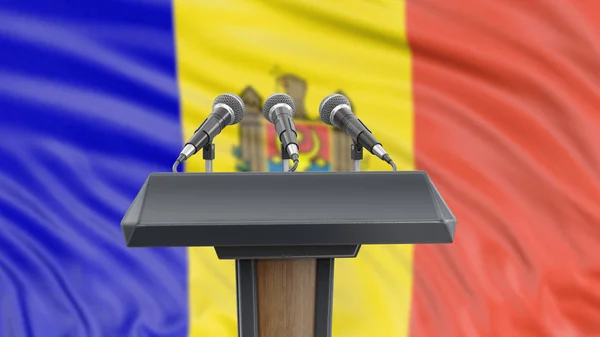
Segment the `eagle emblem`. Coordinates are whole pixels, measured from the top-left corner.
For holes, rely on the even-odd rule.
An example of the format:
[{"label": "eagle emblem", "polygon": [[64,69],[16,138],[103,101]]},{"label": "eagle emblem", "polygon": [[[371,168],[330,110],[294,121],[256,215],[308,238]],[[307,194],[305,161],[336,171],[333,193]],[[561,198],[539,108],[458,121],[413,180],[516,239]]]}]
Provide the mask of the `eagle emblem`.
[{"label": "eagle emblem", "polygon": [[[307,84],[305,80],[296,75],[290,74],[283,74],[276,79],[278,83],[294,100],[296,104],[296,112],[294,118],[297,131],[300,155],[300,165],[297,171],[349,171],[353,168],[350,156],[351,139],[341,131],[325,124],[321,121],[309,118],[306,110],[305,99]],[[282,171],[279,139],[272,125],[265,120],[262,114],[263,97],[251,86],[246,86],[239,95],[245,103],[245,113],[244,118],[240,123],[240,144],[234,147],[234,154],[237,160],[237,171]]]}]

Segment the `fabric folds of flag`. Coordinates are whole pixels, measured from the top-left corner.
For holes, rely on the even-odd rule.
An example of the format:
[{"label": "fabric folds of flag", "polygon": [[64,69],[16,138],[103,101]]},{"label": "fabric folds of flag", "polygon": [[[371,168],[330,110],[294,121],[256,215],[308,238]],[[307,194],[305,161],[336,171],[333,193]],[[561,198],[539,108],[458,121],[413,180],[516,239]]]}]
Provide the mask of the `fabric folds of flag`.
[{"label": "fabric folds of flag", "polygon": [[455,244],[448,246],[420,246],[415,249],[413,300],[411,306],[411,336],[600,336],[600,291],[594,285],[600,284],[600,260],[597,253],[600,242],[600,213],[596,205],[600,197],[600,120],[598,110],[600,103],[600,23],[600,3],[593,1],[534,1],[425,0],[407,2],[408,36],[413,53],[413,83],[415,114],[415,165],[430,174],[459,221]]},{"label": "fabric folds of flag", "polygon": [[188,330],[187,257],[185,249],[129,249],[125,247],[119,224],[121,218],[150,171],[167,171],[173,155],[180,149],[181,137],[170,6],[135,2],[95,3],[90,9],[83,4],[40,1],[9,1],[0,3],[0,337],[105,336],[185,336]]},{"label": "fabric folds of flag", "polygon": [[[600,244],[596,200],[600,199],[600,117],[599,5],[586,1],[379,0],[311,1],[224,0],[118,1],[79,3],[7,0],[0,5],[0,337],[41,336],[233,336],[237,335],[234,263],[218,260],[212,248],[126,248],[118,223],[149,173],[169,170],[183,143],[209,113],[214,97],[225,92],[239,94],[247,105],[243,122],[225,129],[216,141],[215,171],[278,171],[281,167],[276,136],[261,114],[262,103],[271,93],[284,92],[294,97],[303,171],[350,171],[348,136],[320,122],[317,109],[322,97],[337,92],[347,95],[357,115],[369,126],[403,170],[426,169],[459,220],[455,244],[439,246],[364,246],[357,258],[336,260],[333,336],[599,336],[600,262],[594,254]],[[385,163],[366,155],[362,170],[390,170]],[[186,162],[186,171],[203,171],[201,155]]]}]

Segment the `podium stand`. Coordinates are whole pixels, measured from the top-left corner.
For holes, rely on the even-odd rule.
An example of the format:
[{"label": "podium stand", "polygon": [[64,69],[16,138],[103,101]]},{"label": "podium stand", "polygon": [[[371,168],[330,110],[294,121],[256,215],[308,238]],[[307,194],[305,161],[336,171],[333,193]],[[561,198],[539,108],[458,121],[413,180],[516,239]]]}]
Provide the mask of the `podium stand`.
[{"label": "podium stand", "polygon": [[236,259],[238,331],[240,337],[330,337],[331,333],[334,259],[356,257],[362,244],[409,244],[453,242],[456,220],[426,173],[421,171],[404,172],[240,173],[156,173],[150,175],[121,222],[127,247],[184,246],[213,246],[219,259]]}]

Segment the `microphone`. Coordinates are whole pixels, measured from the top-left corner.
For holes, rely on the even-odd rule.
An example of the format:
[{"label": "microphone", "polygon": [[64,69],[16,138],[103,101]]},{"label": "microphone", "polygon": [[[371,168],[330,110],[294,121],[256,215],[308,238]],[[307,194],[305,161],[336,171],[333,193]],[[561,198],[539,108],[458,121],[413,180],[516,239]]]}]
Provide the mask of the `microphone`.
[{"label": "microphone", "polygon": [[295,104],[293,100],[288,94],[278,93],[268,97],[263,106],[263,113],[265,118],[274,125],[277,133],[281,142],[282,146],[294,162],[294,166],[289,171],[294,171],[298,167],[299,157],[299,149],[297,141],[297,135],[293,118],[295,111]]},{"label": "microphone", "polygon": [[173,167],[173,172],[176,172],[179,164],[192,156],[205,146],[211,143],[216,136],[228,125],[233,125],[238,123],[242,120],[244,111],[244,104],[241,98],[234,94],[222,94],[215,98],[213,105],[211,114],[207,117],[194,133],[182,150]]},{"label": "microphone", "polygon": [[393,169],[396,170],[396,166],[388,154],[384,149],[379,141],[374,137],[369,129],[353,114],[349,100],[344,95],[338,94],[331,94],[323,99],[319,107],[320,117],[324,123],[338,127],[351,137],[353,141],[384,161],[392,166]]}]

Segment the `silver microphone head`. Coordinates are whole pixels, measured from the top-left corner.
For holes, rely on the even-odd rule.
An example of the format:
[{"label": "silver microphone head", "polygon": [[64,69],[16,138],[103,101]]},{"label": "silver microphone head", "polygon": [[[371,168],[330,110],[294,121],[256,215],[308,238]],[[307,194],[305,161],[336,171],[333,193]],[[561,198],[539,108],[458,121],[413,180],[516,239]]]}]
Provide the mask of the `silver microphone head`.
[{"label": "silver microphone head", "polygon": [[337,106],[342,105],[346,105],[350,106],[350,101],[344,95],[338,94],[331,94],[324,98],[320,104],[319,109],[320,117],[324,123],[329,125],[333,125],[332,118],[331,120],[332,113]]},{"label": "silver microphone head", "polygon": [[288,105],[291,109],[292,117],[295,113],[295,109],[296,109],[294,100],[290,96],[286,94],[281,93],[277,93],[268,97],[265,102],[263,106],[263,112],[264,116],[268,121],[272,123],[270,115],[273,108],[280,104]]},{"label": "silver microphone head", "polygon": [[233,118],[230,125],[238,124],[243,118],[244,112],[244,104],[242,99],[238,96],[230,93],[225,93],[227,94],[222,94],[216,97],[213,103],[213,108],[218,104],[222,104],[230,108],[233,113]]}]

